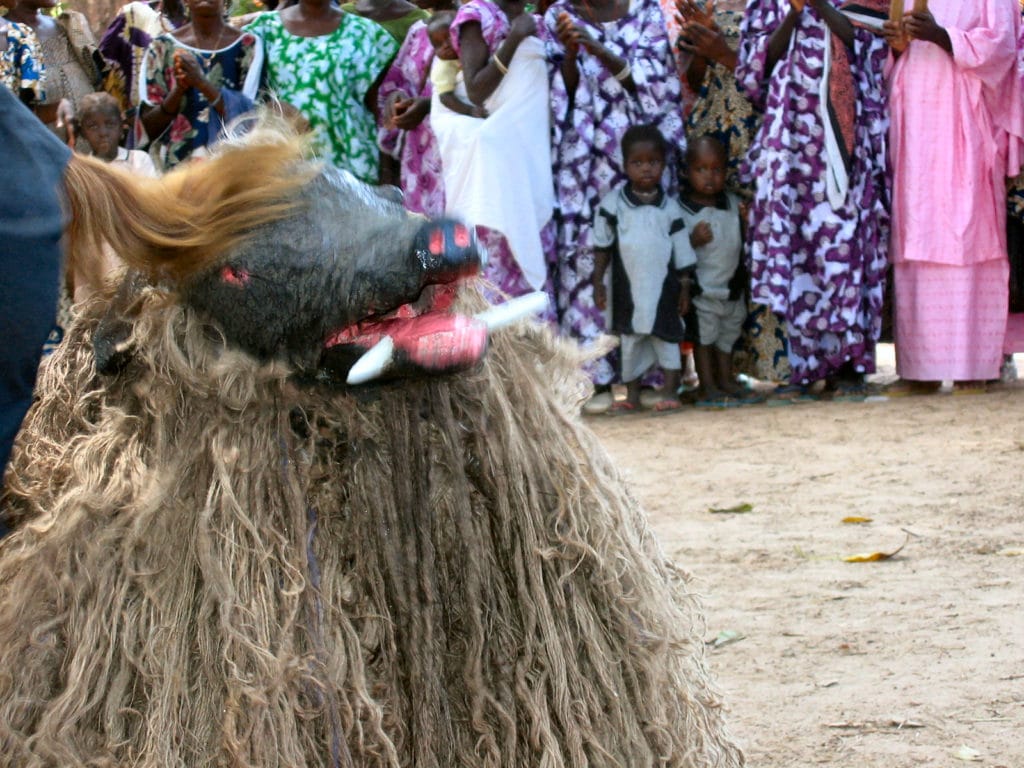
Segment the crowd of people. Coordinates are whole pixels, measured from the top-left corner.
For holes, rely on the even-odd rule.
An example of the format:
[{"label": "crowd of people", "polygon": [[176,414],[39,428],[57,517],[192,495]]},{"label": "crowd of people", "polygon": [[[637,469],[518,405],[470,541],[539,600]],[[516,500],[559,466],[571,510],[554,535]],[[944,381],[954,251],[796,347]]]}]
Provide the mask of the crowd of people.
[{"label": "crowd of people", "polygon": [[[231,17],[225,0],[129,2],[96,40],[82,14],[55,10],[57,0],[18,0],[0,19],[0,80],[73,150],[154,175],[202,157],[234,119],[271,100],[311,133],[316,155],[367,182],[398,185],[409,209],[430,216],[454,214],[474,224],[489,257],[485,276],[497,295],[544,291],[551,297],[548,321],[564,336],[597,349],[607,333],[619,336],[620,346],[588,364],[596,391],[587,411],[675,410],[688,401],[715,408],[763,400],[742,382],[770,382],[773,398],[866,397],[879,339],[895,340],[899,379],[888,394],[930,393],[949,381],[958,392],[975,392],[1010,372],[1006,361],[1024,348],[1024,40],[1018,0],[859,0],[556,0],[533,7],[522,0],[360,0],[340,6],[331,0],[301,0],[255,14]],[[68,301],[92,290],[102,275],[69,274]],[[112,243],[104,271],[116,271],[116,243]],[[611,397],[616,384],[625,384],[626,399]]]}]

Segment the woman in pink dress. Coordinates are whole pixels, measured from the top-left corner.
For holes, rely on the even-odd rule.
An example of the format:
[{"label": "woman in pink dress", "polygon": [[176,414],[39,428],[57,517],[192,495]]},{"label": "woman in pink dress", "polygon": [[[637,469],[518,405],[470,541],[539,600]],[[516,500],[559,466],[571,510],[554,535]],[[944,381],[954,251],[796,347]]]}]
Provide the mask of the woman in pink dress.
[{"label": "woman in pink dress", "polygon": [[1017,73],[1020,10],[1017,0],[931,0],[929,10],[907,13],[901,23],[886,22],[885,33],[891,45],[904,36],[910,43],[897,57],[890,76],[891,150],[893,172],[892,259],[894,264],[897,370],[906,383],[897,391],[926,392],[936,390],[942,381],[953,381],[960,391],[977,391],[985,381],[999,376],[1008,305],[1005,178],[1018,175],[1024,155],[1024,102]]}]

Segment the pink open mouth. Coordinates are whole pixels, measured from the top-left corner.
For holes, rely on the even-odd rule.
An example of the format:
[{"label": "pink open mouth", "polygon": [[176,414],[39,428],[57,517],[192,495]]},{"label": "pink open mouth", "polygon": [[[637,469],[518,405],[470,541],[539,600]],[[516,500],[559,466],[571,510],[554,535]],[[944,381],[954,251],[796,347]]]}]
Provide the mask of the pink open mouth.
[{"label": "pink open mouth", "polygon": [[394,367],[400,369],[412,366],[429,373],[449,373],[470,368],[481,362],[487,348],[488,330],[485,323],[472,317],[449,312],[457,291],[457,285],[437,285],[426,288],[416,302],[403,305],[384,315],[364,319],[330,334],[324,343],[325,350],[346,345],[362,352],[371,349],[386,336],[391,338],[394,344],[395,356]]}]

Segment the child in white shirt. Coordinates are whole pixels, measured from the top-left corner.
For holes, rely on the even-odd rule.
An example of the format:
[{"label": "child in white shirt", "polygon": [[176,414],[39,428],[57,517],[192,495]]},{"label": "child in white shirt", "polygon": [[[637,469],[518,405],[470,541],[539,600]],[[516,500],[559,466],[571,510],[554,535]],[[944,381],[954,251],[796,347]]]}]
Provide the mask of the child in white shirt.
[{"label": "child in white shirt", "polygon": [[[656,127],[645,125],[630,127],[622,138],[622,154],[628,182],[607,195],[599,204],[594,225],[595,264],[593,284],[596,305],[603,310],[611,306],[610,330],[621,336],[621,374],[627,389],[627,400],[613,404],[610,413],[632,412],[640,408],[641,377],[657,363],[666,375],[662,400],[654,406],[659,412],[680,407],[677,391],[681,376],[681,358],[679,344],[683,339],[681,273],[696,264],[679,203],[665,193],[661,186],[668,150],[664,139]],[[610,266],[610,299],[604,280]]]}]

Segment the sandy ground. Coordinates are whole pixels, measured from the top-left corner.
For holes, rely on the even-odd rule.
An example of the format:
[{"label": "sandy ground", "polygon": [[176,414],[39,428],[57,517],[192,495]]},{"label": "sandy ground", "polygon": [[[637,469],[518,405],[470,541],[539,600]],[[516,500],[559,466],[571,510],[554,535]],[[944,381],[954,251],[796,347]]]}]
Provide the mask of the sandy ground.
[{"label": "sandy ground", "polygon": [[[710,665],[729,706],[731,727],[752,766],[986,766],[1024,768],[1024,382],[983,395],[910,397],[870,403],[804,403],[785,406],[588,418],[644,502],[666,551],[691,573],[705,603]],[[886,562],[848,563],[844,556],[894,551],[905,542],[903,550]],[[742,503],[753,506],[750,512],[712,513]],[[872,518],[869,524],[842,523],[848,515]]]}]

